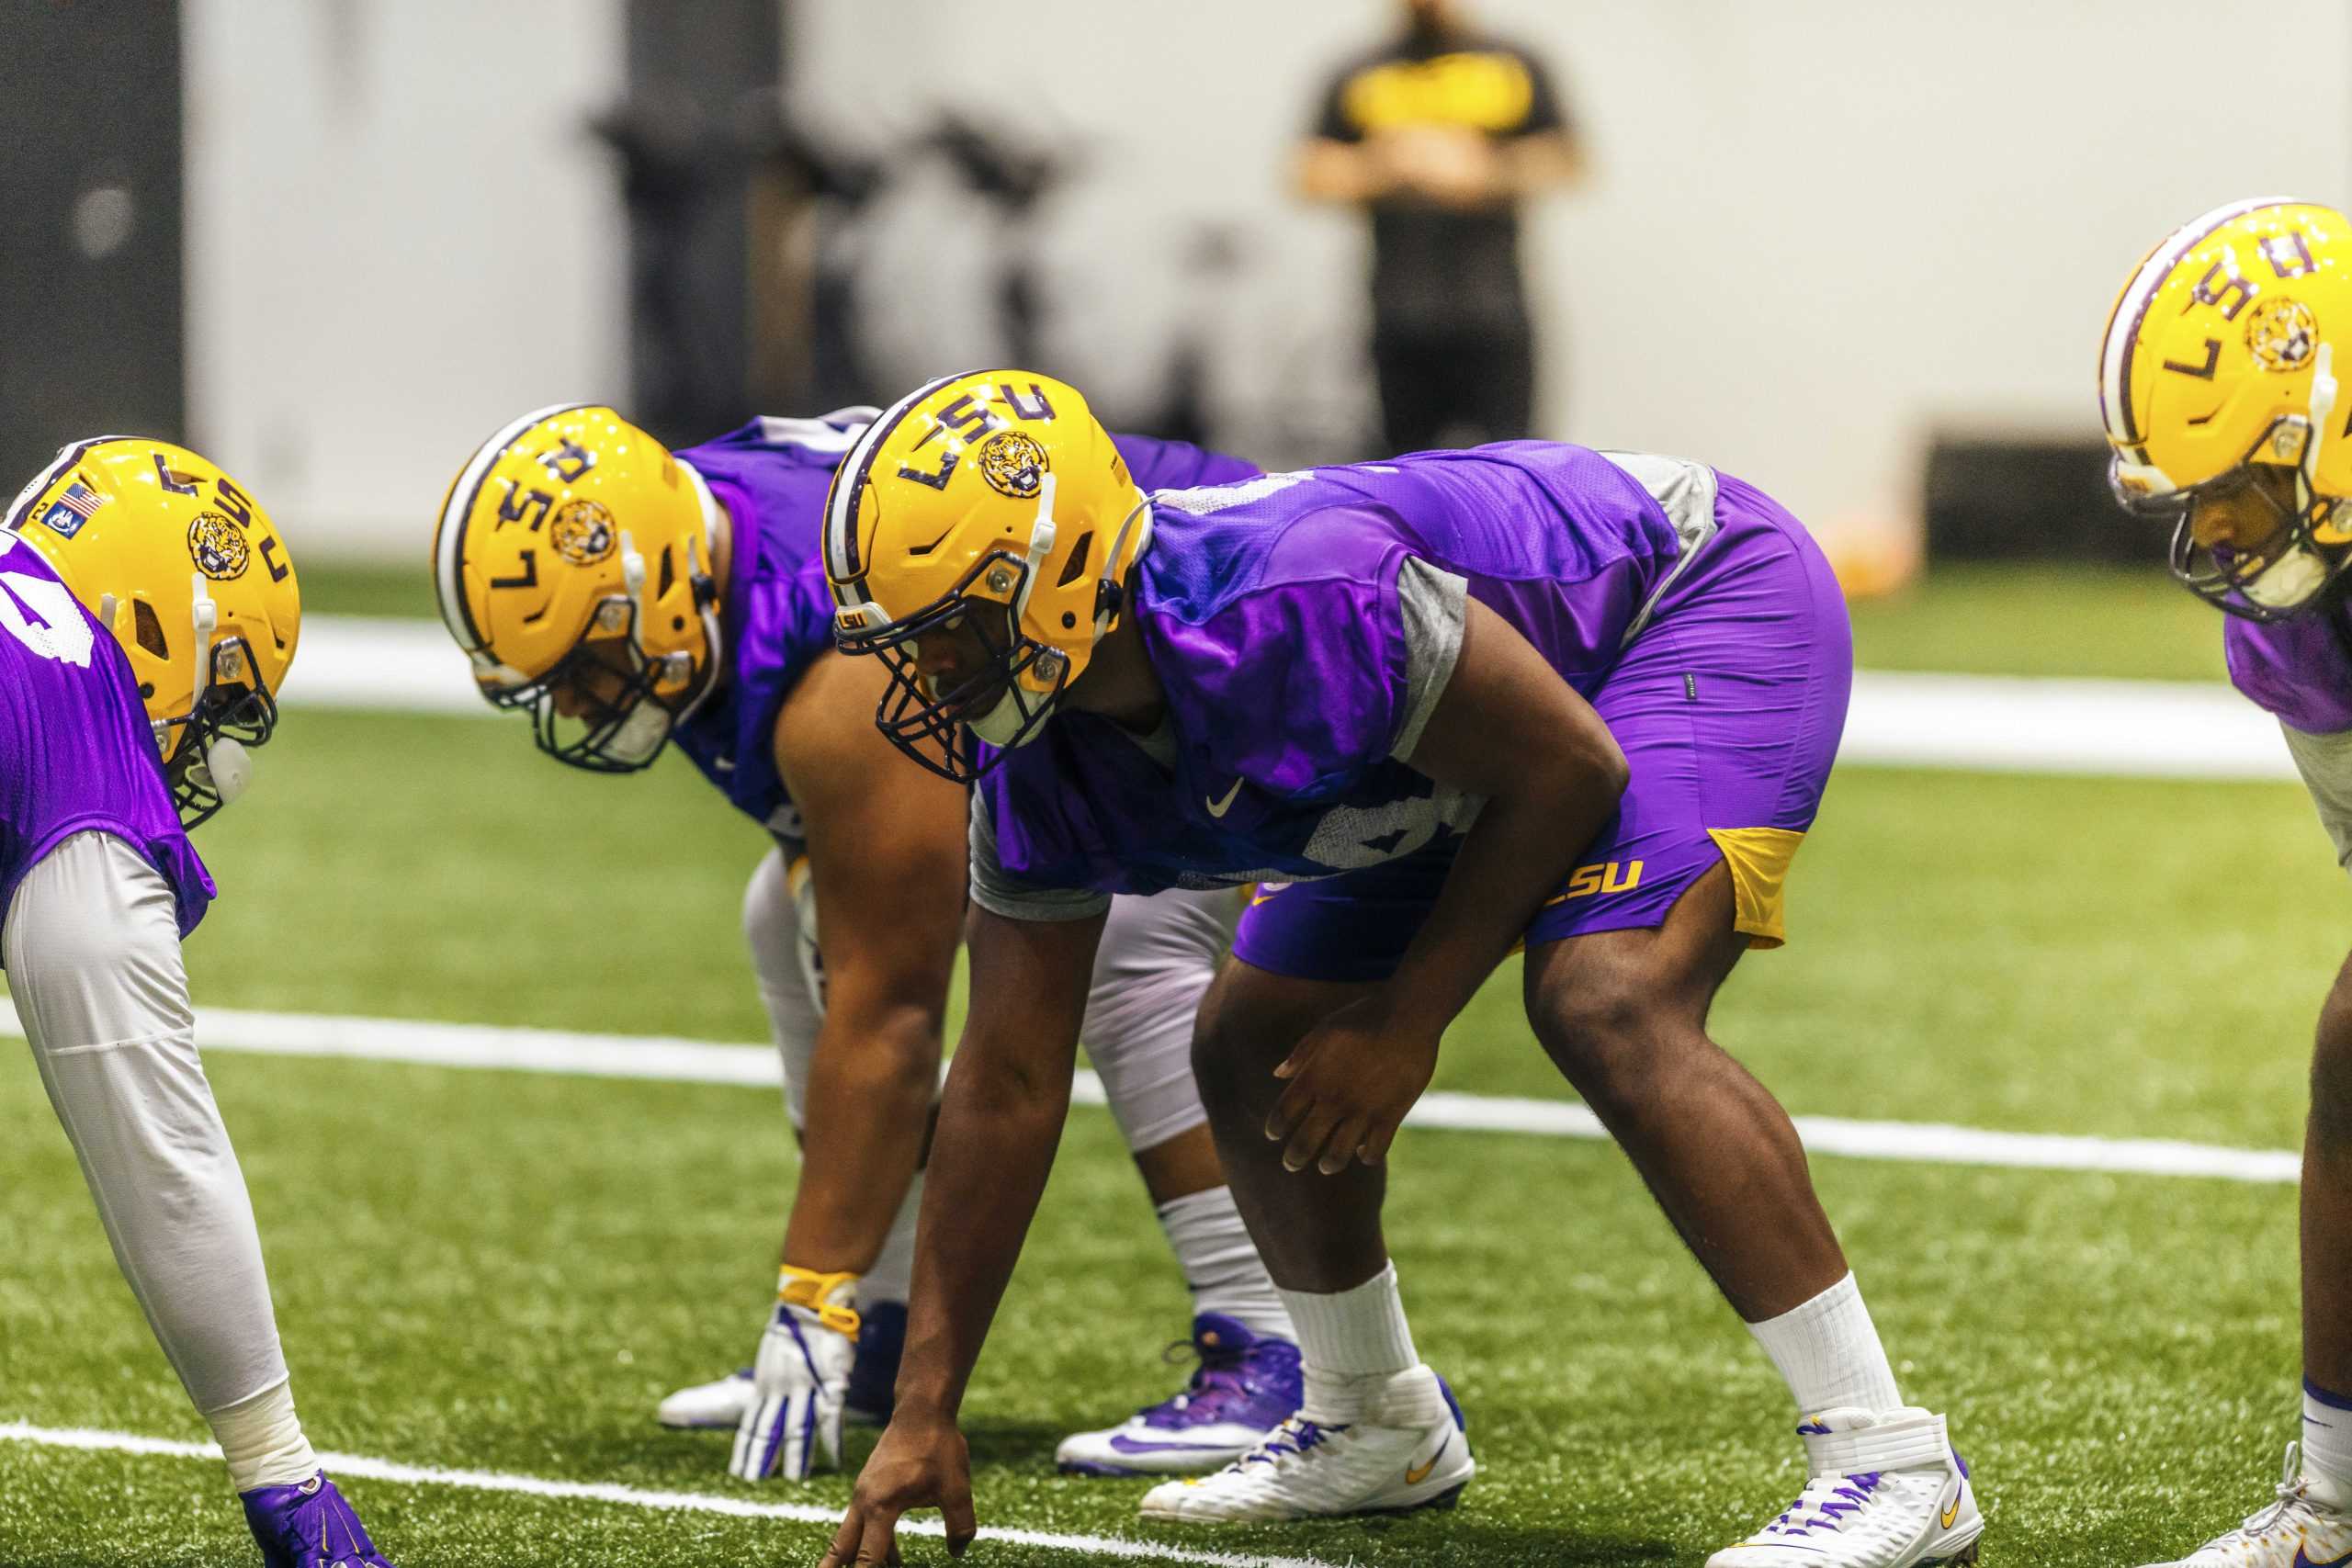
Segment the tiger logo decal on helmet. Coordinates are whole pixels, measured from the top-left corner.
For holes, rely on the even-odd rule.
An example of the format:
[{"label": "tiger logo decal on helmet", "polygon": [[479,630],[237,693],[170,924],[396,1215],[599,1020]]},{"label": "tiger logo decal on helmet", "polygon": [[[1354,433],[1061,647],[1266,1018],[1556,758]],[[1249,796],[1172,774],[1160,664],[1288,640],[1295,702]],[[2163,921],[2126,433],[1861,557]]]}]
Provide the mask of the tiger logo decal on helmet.
[{"label": "tiger logo decal on helmet", "polygon": [[220,468],[187,448],[154,440],[108,435],[69,445],[17,495],[5,528],[44,558],[71,592],[115,638],[128,659],[183,827],[197,827],[243,791],[253,773],[249,750],[266,743],[277,725],[276,701],[297,649],[300,608],[299,585],[277,528],[258,503]]},{"label": "tiger logo decal on helmet", "polygon": [[[881,656],[892,672],[876,723],[902,751],[944,777],[968,783],[1039,733],[1069,682],[1083,672],[1099,638],[1119,621],[1125,572],[1149,544],[1151,510],[1107,434],[1074,387],[1028,371],[986,370],[940,378],[912,391],[869,425],[836,471],[825,510],[826,569],[836,604],[835,641],[843,653]],[[985,669],[937,692],[917,665],[916,647],[926,635],[975,634],[986,650]]]},{"label": "tiger logo decal on helmet", "polygon": [[[2324,205],[2267,197],[2230,203],[2175,230],[2132,274],[2109,315],[2100,352],[2100,411],[2112,454],[2109,486],[2127,512],[2172,525],[2171,570],[2186,587],[2230,614],[2264,622],[2287,618],[2319,604],[2352,559],[2352,460],[2333,360],[2334,343],[2352,340],[2352,220]],[[2201,525],[2204,513],[2248,512],[2275,525],[2260,541]]]},{"label": "tiger logo decal on helmet", "polygon": [[477,684],[493,706],[529,713],[537,744],[560,761],[596,772],[632,772],[652,762],[676,725],[695,712],[720,681],[721,638],[716,561],[727,525],[724,511],[699,474],[607,406],[571,403],[525,414],[493,434],[467,459],[445,498],[433,547],[436,592],[446,626],[471,660]]}]

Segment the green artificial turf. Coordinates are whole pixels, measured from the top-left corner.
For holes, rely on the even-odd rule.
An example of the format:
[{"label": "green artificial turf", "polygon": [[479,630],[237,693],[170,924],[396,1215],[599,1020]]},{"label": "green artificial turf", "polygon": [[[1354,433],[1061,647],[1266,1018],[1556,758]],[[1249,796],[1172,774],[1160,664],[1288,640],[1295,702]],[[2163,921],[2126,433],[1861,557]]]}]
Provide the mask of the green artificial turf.
[{"label": "green artificial turf", "polygon": [[[1905,590],[1851,604],[1857,658],[1862,667],[2001,674],[2216,680],[2222,677],[2220,617],[2175,585],[2159,567],[2133,570],[2067,563],[2018,562],[1936,564]],[[303,566],[303,605],[309,613],[429,617],[436,615],[430,579],[421,561],[415,567],[333,561]]]},{"label": "green artificial turf", "polygon": [[[249,1056],[223,1049],[209,1064],[253,1189],[304,1417],[319,1446],[397,1461],[840,1506],[847,1481],[751,1490],[724,1479],[725,1435],[662,1433],[649,1414],[662,1392],[742,1363],[756,1334],[795,1156],[773,1091]],[[1850,770],[1841,771],[1791,880],[1791,946],[1745,960],[1717,1009],[1716,1032],[1798,1112],[2283,1147],[2298,1138],[2311,1021],[2346,939],[2342,876],[2299,788]],[[1057,1478],[1053,1442],[1170,1391],[1159,1348],[1183,1329],[1184,1296],[1107,1115],[1080,1109],[968,1405],[982,1522],[1376,1565],[1693,1564],[1783,1505],[1801,1481],[1785,1394],[1610,1146],[1528,1136],[1414,1131],[1397,1145],[1389,1226],[1423,1351],[1461,1390],[1484,1471],[1453,1514],[1212,1533],[1145,1529],[1132,1513],[1141,1485]],[[764,842],[675,757],[629,780],[577,775],[536,754],[519,723],[295,711],[262,759],[253,794],[198,835],[224,896],[188,948],[199,1003],[751,1040],[765,1037],[736,924],[741,886]],[[1814,1168],[1911,1395],[1950,1413],[1989,1511],[1986,1563],[2111,1568],[2177,1556],[2262,1501],[2295,1419],[2295,1201],[2289,1187],[1820,1158]],[[25,1052],[0,1046],[0,1419],[197,1439],[204,1435],[124,1286]],[[2196,678],[2209,673],[2217,628],[2168,583],[2076,573],[2095,593],[1941,571],[1913,598],[1857,610],[1865,663]],[[813,1562],[820,1527],[361,1480],[348,1488],[401,1566]],[[0,1564],[163,1567],[254,1560],[221,1472],[212,1461],[0,1444]],[[1509,968],[1449,1036],[1440,1085],[1472,1092],[1566,1096],[1527,1034]],[[313,607],[395,614],[424,600],[390,577],[346,591],[311,573]],[[1080,1557],[985,1543],[967,1562],[1049,1563]],[[915,1540],[910,1562],[944,1561],[936,1540]]]},{"label": "green artificial turf", "polygon": [[1857,661],[1863,668],[2021,675],[2217,680],[2222,678],[2221,616],[2176,585],[2160,567],[2134,570],[2076,564],[2018,562],[1931,565],[1919,581],[1896,593],[1851,604]]}]

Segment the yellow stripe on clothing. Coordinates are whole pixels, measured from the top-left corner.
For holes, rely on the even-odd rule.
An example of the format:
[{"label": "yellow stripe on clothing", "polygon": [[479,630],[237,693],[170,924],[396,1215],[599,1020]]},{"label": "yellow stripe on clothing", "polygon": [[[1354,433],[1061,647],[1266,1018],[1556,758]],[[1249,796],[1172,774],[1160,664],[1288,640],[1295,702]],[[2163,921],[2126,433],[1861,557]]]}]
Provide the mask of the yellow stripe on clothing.
[{"label": "yellow stripe on clothing", "polygon": [[1735,930],[1751,936],[1750,948],[1776,948],[1785,942],[1784,885],[1791,863],[1804,836],[1803,831],[1770,828],[1708,829],[1729,868],[1735,887]]}]

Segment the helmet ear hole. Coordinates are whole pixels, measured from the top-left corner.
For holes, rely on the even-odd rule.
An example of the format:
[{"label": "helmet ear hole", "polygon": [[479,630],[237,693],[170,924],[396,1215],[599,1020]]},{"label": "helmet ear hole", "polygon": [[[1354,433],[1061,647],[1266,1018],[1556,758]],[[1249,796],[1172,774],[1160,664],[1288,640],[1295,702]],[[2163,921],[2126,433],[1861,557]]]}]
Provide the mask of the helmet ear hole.
[{"label": "helmet ear hole", "polygon": [[1086,571],[1093,533],[1090,531],[1080,537],[1056,583],[1057,588],[1066,587],[1078,581]]},{"label": "helmet ear hole", "polygon": [[144,598],[133,600],[134,637],[140,647],[159,660],[169,660],[168,645],[159,618],[151,604]]}]

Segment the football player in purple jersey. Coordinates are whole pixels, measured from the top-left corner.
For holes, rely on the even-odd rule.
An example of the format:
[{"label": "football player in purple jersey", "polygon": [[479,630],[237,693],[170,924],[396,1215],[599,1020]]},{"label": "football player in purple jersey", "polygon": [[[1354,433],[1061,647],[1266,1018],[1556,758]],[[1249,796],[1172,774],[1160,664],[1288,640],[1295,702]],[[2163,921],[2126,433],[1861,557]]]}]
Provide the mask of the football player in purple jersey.
[{"label": "football player in purple jersey", "polygon": [[1024,372],[986,371],[927,384],[879,417],[843,460],[827,507],[826,550],[841,646],[890,670],[879,728],[930,771],[973,782],[971,1004],[940,1111],[896,1413],[825,1562],[883,1562],[901,1510],[942,1505],[953,1544],[975,1528],[957,1406],[1051,1159],[1090,960],[1111,896],[1184,886],[1261,885],[1200,1017],[1194,1064],[1226,1169],[1296,1326],[1306,1369],[1302,1407],[1258,1449],[1221,1472],[1147,1493],[1147,1518],[1262,1521],[1451,1503],[1476,1469],[1452,1391],[1418,1356],[1381,1230],[1385,1155],[1401,1120],[1432,1077],[1441,1032],[1516,942],[1526,943],[1526,1013],[1545,1050],[1612,1131],[1673,1224],[1790,1384],[1811,1467],[1803,1493],[1714,1568],[1796,1563],[1895,1568],[1973,1560],[1984,1522],[1941,1416],[1905,1403],[1783,1111],[1703,1029],[1713,995],[1746,949],[1781,942],[1783,877],[1817,807],[1845,717],[1852,655],[1840,591],[1803,526],[1760,491],[1696,462],[1521,442],[1151,492],[1125,467],[1074,388]]},{"label": "football player in purple jersey", "polygon": [[296,650],[300,601],[291,564],[275,525],[225,473],[192,452],[157,441],[107,436],[69,445],[16,496],[0,534],[0,963],[49,1097],[73,1144],[119,1262],[171,1364],[217,1438],[266,1568],[389,1568],[314,1455],[295,1411],[250,1201],[199,1059],[180,945],[216,894],[187,833],[242,792],[276,720],[275,698]]},{"label": "football player in purple jersey", "polygon": [[[2352,866],[2352,612],[2346,612],[2345,567],[2352,558],[2352,444],[2333,349],[2352,344],[2352,220],[2330,207],[2271,197],[2228,203],[2174,231],[2133,272],[2111,311],[2101,349],[2101,403],[2116,496],[2130,513],[2171,526],[2171,570],[2186,587],[2222,611],[2227,670],[2239,690],[2277,717],[2341,862]],[[2271,1502],[2178,1562],[2195,1568],[2337,1568],[2352,1560],[2352,959],[2347,959],[2321,1009],[2314,1045],[2301,1187],[2302,1420]]]},{"label": "football player in purple jersey", "polygon": [[[799,1478],[837,1455],[844,1419],[887,1419],[901,1345],[922,1163],[942,1052],[941,1021],[966,913],[965,790],[904,765],[869,722],[885,672],[835,652],[819,544],[825,491],[874,411],[848,410],[819,419],[766,419],[673,454],[606,407],[574,404],[516,419],[477,449],[450,488],[434,563],[443,613],[491,702],[530,714],[541,747],[563,761],[605,773],[639,769],[673,742],[775,845],[752,874],[741,912],[756,979],[784,1063],[788,1113],[804,1147],[775,1294],[763,1308],[752,1367],[673,1393],[657,1411],[664,1425],[734,1431],[729,1470],[741,1479]],[[1086,1021],[1091,1056],[1193,1294],[1195,1372],[1182,1391],[1109,1427],[1070,1435],[1056,1456],[1065,1471],[1114,1474],[1182,1473],[1216,1468],[1251,1448],[1295,1401],[1299,1376],[1292,1330],[1226,1185],[1190,1068],[1190,1036],[1198,1003],[1228,944],[1238,897],[1216,889],[1121,900],[1093,971]],[[1195,483],[1255,474],[1250,466],[1179,443],[1121,436],[1125,459],[1158,483]]]}]

